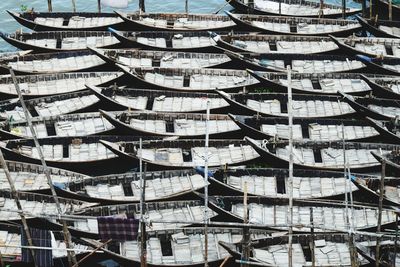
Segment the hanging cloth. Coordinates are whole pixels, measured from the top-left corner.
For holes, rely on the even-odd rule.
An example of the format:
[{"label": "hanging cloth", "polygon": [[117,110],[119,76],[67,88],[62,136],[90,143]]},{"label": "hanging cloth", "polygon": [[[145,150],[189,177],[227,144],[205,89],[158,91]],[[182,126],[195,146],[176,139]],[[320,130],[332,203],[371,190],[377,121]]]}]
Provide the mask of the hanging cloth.
[{"label": "hanging cloth", "polygon": [[[29,229],[33,244],[33,246],[42,247],[47,247],[52,248],[51,241],[51,234],[49,230],[45,230],[33,228],[30,227]],[[35,256],[35,260],[38,266],[43,267],[53,267],[53,259],[52,250],[44,249],[34,249]],[[26,248],[22,248],[22,262],[33,262],[32,256],[30,250]],[[23,228],[21,228],[21,246],[29,246],[29,244],[25,232]]]}]

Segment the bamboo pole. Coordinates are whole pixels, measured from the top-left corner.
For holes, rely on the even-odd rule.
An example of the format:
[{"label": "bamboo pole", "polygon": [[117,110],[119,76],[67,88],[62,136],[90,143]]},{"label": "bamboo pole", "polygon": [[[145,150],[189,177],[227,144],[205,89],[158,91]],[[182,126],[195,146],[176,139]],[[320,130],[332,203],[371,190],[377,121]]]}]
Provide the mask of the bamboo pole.
[{"label": "bamboo pole", "polygon": [[[25,118],[28,124],[29,128],[31,132],[34,143],[39,155],[40,160],[50,188],[54,201],[56,205],[58,214],[61,216],[63,212],[62,211],[61,206],[50,175],[50,172],[44,159],[44,156],[37,137],[36,132],[32,124],[31,118],[27,108],[24,101],[23,96],[19,87],[14,71],[10,68],[9,70],[16,90],[22,107],[24,112]],[[65,243],[67,248],[70,249],[72,248],[72,243],[70,234],[65,220],[62,220],[63,231]],[[68,257],[68,261],[70,266],[77,263],[76,257],[74,251],[68,251],[67,253]]]},{"label": "bamboo pole", "polygon": [[344,20],[346,17],[346,0],[342,0],[342,16]]},{"label": "bamboo pole", "polygon": [[392,0],[388,0],[388,17],[391,22],[392,20]]},{"label": "bamboo pole", "polygon": [[[247,227],[243,229],[242,252],[243,256],[242,258],[244,262],[248,262],[250,257],[250,249],[249,245],[250,241],[249,230]],[[244,224],[248,224],[248,214],[247,197],[247,193],[248,189],[247,185],[247,181],[245,181],[244,184],[244,199],[243,197],[244,212],[243,216],[244,220]],[[246,263],[241,263],[241,267],[247,267],[250,266]]]},{"label": "bamboo pole", "polygon": [[207,267],[209,266],[208,261],[208,222],[209,224],[208,215],[208,161],[209,157],[208,153],[209,139],[209,130],[210,108],[210,101],[208,98],[207,100],[206,124],[205,142],[204,159],[204,174],[205,186],[204,191],[205,195],[204,214],[204,221],[205,225],[204,230],[204,239],[205,237],[204,247],[205,251],[204,256],[204,266]]},{"label": "bamboo pole", "polygon": [[[379,196],[379,205],[378,209],[379,209],[378,215],[378,219],[377,232],[381,232],[382,216],[383,201],[384,187],[385,171],[386,165],[386,161],[383,159],[381,163],[382,168],[381,173],[380,189]],[[380,266],[380,237],[378,237],[376,241],[375,263],[375,266],[378,267]]]},{"label": "bamboo pole", "polygon": [[52,12],[52,0],[47,0],[48,6],[48,12]]},{"label": "bamboo pole", "polygon": [[75,0],[72,0],[73,12],[76,12],[76,4]]},{"label": "bamboo pole", "polygon": [[145,0],[139,0],[139,11],[142,13],[146,12],[145,11]]},{"label": "bamboo pole", "polygon": [[189,12],[188,1],[188,0],[185,0],[185,12],[187,16]]},{"label": "bamboo pole", "polygon": [[141,267],[145,267],[147,266],[146,235],[146,226],[144,218],[145,210],[145,180],[143,177],[143,170],[142,149],[142,138],[140,138],[139,144],[140,148],[140,152],[139,165],[141,194],[140,203],[140,217],[141,239]]},{"label": "bamboo pole", "polygon": [[99,13],[101,13],[101,0],[97,0],[98,12]]},{"label": "bamboo pole", "polygon": [[398,231],[398,225],[399,219],[398,221],[399,214],[400,213],[396,212],[396,229],[395,234],[394,251],[394,258],[393,265],[394,267],[396,263],[397,253],[397,247]]},{"label": "bamboo pole", "polygon": [[[29,246],[34,246],[29,229],[23,209],[20,201],[18,193],[15,187],[15,185],[10,173],[3,154],[1,148],[0,150],[0,160],[1,164],[3,167],[4,172],[10,186],[11,193],[15,201],[18,210],[19,216],[20,214],[22,224]],[[35,257],[35,253],[33,249],[29,249],[32,257],[34,266],[38,267]]]},{"label": "bamboo pole", "polygon": [[310,207],[310,214],[311,232],[311,243],[310,245],[311,251],[312,267],[315,267],[315,247],[314,234],[314,230],[313,213],[313,207]]},{"label": "bamboo pole", "polygon": [[292,238],[293,232],[293,122],[292,105],[292,101],[291,68],[289,64],[287,67],[288,87],[287,85],[288,91],[288,113],[289,135],[289,175],[288,179],[289,197],[289,232],[288,230],[289,238],[288,236],[289,249],[288,253],[289,267],[293,267],[293,260],[292,256],[293,250]]},{"label": "bamboo pole", "polygon": [[74,265],[71,267],[78,267],[80,263],[81,263],[91,256],[99,250],[103,248],[105,246],[113,240],[111,239],[110,239],[105,242],[101,244],[92,251],[87,255],[85,256]]}]

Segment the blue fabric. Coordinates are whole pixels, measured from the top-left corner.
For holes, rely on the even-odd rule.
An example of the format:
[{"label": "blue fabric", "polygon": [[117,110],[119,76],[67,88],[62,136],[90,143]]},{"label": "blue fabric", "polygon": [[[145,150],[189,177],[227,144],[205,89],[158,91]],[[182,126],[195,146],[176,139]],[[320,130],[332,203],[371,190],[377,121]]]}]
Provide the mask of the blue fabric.
[{"label": "blue fabric", "polygon": [[[205,168],[201,166],[196,166],[198,167],[195,167],[196,172],[204,177],[205,175]],[[208,177],[212,177],[214,176],[214,172],[213,172],[209,170],[208,173]]]},{"label": "blue fabric", "polygon": [[[51,242],[51,235],[49,230],[45,230],[33,228],[29,228],[33,244],[33,246],[44,247],[52,247]],[[35,249],[34,252],[35,256],[35,260],[38,266],[43,267],[53,267],[53,261],[52,250],[42,249]],[[26,248],[22,248],[22,262],[33,262],[30,250]],[[23,228],[21,228],[21,246],[29,246],[29,244],[25,232]]]},{"label": "blue fabric", "polygon": [[373,59],[367,56],[363,55],[356,55],[356,58],[364,62],[373,62]]},{"label": "blue fabric", "polygon": [[67,188],[65,183],[61,183],[55,182],[53,183],[54,187],[56,187],[60,189],[66,189]]}]

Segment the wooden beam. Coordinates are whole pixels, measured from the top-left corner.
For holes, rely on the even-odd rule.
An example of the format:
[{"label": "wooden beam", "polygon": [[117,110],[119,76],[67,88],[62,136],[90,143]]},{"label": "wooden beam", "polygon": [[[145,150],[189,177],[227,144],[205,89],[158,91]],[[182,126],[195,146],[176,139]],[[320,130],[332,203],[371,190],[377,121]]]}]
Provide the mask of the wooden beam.
[{"label": "wooden beam", "polygon": [[[377,232],[381,232],[382,216],[383,201],[384,189],[384,182],[385,176],[386,162],[384,159],[381,163],[381,176],[380,187],[379,198],[378,215],[378,219]],[[376,267],[380,267],[380,237],[377,237],[376,243],[375,262]]]},{"label": "wooden beam", "polygon": [[52,0],[47,0],[48,4],[48,12],[52,12]]}]

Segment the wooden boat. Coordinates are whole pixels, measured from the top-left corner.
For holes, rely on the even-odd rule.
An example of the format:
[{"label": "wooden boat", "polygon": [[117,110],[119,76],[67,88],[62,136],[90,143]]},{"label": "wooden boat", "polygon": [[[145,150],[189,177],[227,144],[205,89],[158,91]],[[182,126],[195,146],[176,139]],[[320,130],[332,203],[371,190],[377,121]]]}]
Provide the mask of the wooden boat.
[{"label": "wooden boat", "polygon": [[17,31],[16,33],[8,34],[2,33],[0,36],[8,43],[22,50],[31,50],[37,53],[72,51],[84,50],[88,47],[110,48],[119,46],[119,42],[110,32],[74,31],[61,31],[39,32],[22,33]]},{"label": "wooden boat", "polygon": [[[74,137],[61,137],[41,138],[39,141],[45,160],[48,166],[70,170],[90,175],[101,175],[113,173],[120,173],[133,168],[133,165],[128,166],[124,160],[119,158],[102,144],[99,140],[105,140],[114,142],[118,140],[122,141],[137,140],[135,137],[111,136],[82,136],[78,138]],[[32,139],[19,139],[15,140],[1,141],[0,146],[6,159],[36,164],[40,164],[40,160],[38,152]]]},{"label": "wooden boat", "polygon": [[236,14],[226,11],[226,13],[237,25],[250,31],[258,31],[269,34],[292,35],[326,36],[329,35],[346,37],[351,34],[360,30],[361,26],[357,21],[340,19],[323,19],[311,18],[291,17],[269,16],[250,15],[242,14]]},{"label": "wooden boat", "polygon": [[121,42],[121,45],[125,47],[131,47],[150,50],[172,51],[195,52],[220,52],[216,47],[216,44],[210,36],[208,32],[195,31],[177,32],[124,32],[113,29],[109,29],[116,39]]},{"label": "wooden boat", "polygon": [[[8,169],[13,180],[17,191],[33,192],[40,193],[46,193],[50,191],[50,188],[47,181],[42,165],[38,165],[20,162],[10,161],[6,161]],[[61,169],[56,168],[48,167],[52,180],[56,185],[83,182],[91,177],[81,174]],[[6,177],[5,173],[3,169],[0,170],[0,191],[10,190],[10,185]]]},{"label": "wooden boat", "polygon": [[389,75],[400,76],[400,58],[370,58],[366,56],[362,55],[356,55],[357,59],[362,62],[362,64],[366,65],[368,70],[373,73]]},{"label": "wooden boat", "polygon": [[[327,200],[293,200],[293,231],[298,232],[310,232],[313,225],[315,232],[346,232],[348,228],[346,221],[346,206],[344,202],[331,201]],[[287,223],[289,215],[289,210],[288,203],[284,203],[266,199],[261,199],[257,197],[248,197],[248,222],[251,224],[263,225],[264,229],[269,229],[279,231],[287,231],[289,227]],[[231,221],[243,222],[244,210],[243,197],[237,196],[214,196],[210,198],[209,207],[222,216]],[[354,203],[348,212],[353,214],[354,222],[353,229],[360,231],[376,231],[378,223],[378,216],[379,212],[378,207],[363,205],[366,203]],[[396,225],[396,216],[392,209],[384,208],[382,211],[382,227],[387,228]]]},{"label": "wooden boat", "polygon": [[[147,164],[147,168],[152,170],[167,169],[180,169],[191,168],[204,165],[204,152],[205,154],[204,140],[184,139],[180,140],[159,140],[143,142],[143,154],[138,149],[139,142],[110,142],[105,140],[101,140],[102,144],[118,156],[123,159],[129,160],[137,163],[141,154],[143,162]],[[242,140],[231,140],[210,140],[208,152],[211,155],[208,160],[209,167],[214,167],[240,165],[256,162],[259,156],[254,149]]]},{"label": "wooden boat", "polygon": [[[236,114],[251,115],[259,114],[259,115],[279,117],[287,117],[287,94],[275,93],[246,93],[230,94],[220,91],[216,91],[220,96],[229,103],[231,110],[234,110]],[[355,111],[346,102],[339,102],[340,98],[336,96],[330,96],[326,95],[314,96],[310,95],[294,94],[293,97],[293,118],[339,118],[353,116],[355,115]]]},{"label": "wooden boat", "polygon": [[[380,243],[380,249],[379,266],[385,267],[398,266],[400,263],[400,256],[396,253],[397,247],[397,241],[390,240],[386,240]],[[366,258],[370,262],[370,266],[372,265],[376,265],[376,242],[375,242],[369,246],[362,244],[356,244],[356,248],[359,254]]]},{"label": "wooden boat", "polygon": [[[33,75],[17,76],[16,78],[22,93],[25,99],[41,97],[81,91],[86,89],[85,84],[97,86],[106,86],[114,84],[123,74],[122,72],[84,72],[82,73],[61,73],[49,74]],[[11,77],[9,76],[0,77],[0,95],[4,98],[14,98],[18,97],[16,90]]]},{"label": "wooden boat", "polygon": [[[204,253],[202,247],[204,247],[204,227],[199,228],[185,228],[172,230],[150,231],[146,232],[147,242],[147,266],[152,267],[170,267],[174,266],[193,267],[201,267],[205,265]],[[207,258],[209,266],[219,266],[225,258],[229,257],[229,253],[218,244],[219,240],[231,243],[238,243],[242,238],[242,230],[235,228],[216,228],[208,227],[208,256]],[[129,266],[140,266],[140,256],[139,251],[140,245],[140,241],[127,241],[122,243],[118,251],[111,251],[112,248],[102,250],[107,254],[107,256],[122,265]],[[268,232],[261,230],[251,230],[250,233],[253,240],[264,238],[268,235]],[[96,247],[100,245],[100,242],[88,239],[84,239],[89,244]],[[229,267],[236,264],[228,260]]]},{"label": "wooden boat", "polygon": [[[320,3],[312,1],[288,0],[284,1],[272,0],[256,0],[252,2],[245,0],[234,0],[230,1],[226,0],[231,5],[238,11],[244,13],[248,13],[266,15],[287,16],[291,16],[315,18],[324,17],[329,18],[333,18],[342,16],[343,10],[342,6],[327,4],[324,3],[322,9]],[[362,10],[359,8],[346,8],[345,12],[347,16],[353,15],[360,12]]]},{"label": "wooden boat", "polygon": [[[380,183],[379,179],[370,179],[362,177],[355,176],[351,178],[354,184],[360,191],[363,194],[367,197],[374,200],[375,204],[378,204],[380,195],[379,192],[380,187]],[[400,205],[400,197],[399,199],[400,191],[399,184],[396,178],[391,178],[385,177],[384,191],[383,200],[383,205],[396,206]]]},{"label": "wooden boat", "polygon": [[400,86],[398,80],[400,80],[396,77],[377,77],[373,78],[368,76],[362,75],[359,77],[364,80],[372,90],[372,94],[377,97],[383,98],[396,99],[400,99]]},{"label": "wooden boat", "polygon": [[[115,132],[115,127],[97,111],[92,113],[82,113],[56,116],[44,117],[41,116],[33,118],[32,123],[38,138],[53,137],[57,136],[60,137],[67,137],[110,134]],[[26,121],[15,122],[6,121],[1,123],[0,124],[0,135],[1,139],[11,139],[32,138],[32,134]]]},{"label": "wooden boat", "polygon": [[399,58],[400,58],[400,39],[390,38],[364,37],[357,37],[353,36],[345,38],[338,38],[331,36],[332,40],[344,51],[347,53],[355,55],[360,54],[365,55],[371,57]]},{"label": "wooden boat", "polygon": [[[347,56],[337,55],[320,55],[286,54],[272,54],[263,56],[258,54],[248,54],[225,51],[225,54],[233,61],[237,61],[241,68],[247,68],[253,70],[261,70],[269,72],[287,72],[287,66],[290,66],[293,73],[323,74],[328,73],[363,72],[366,67],[367,63],[362,62],[360,58],[352,58]],[[387,73],[384,68],[377,72],[378,73],[393,75],[392,73]]]},{"label": "wooden boat", "polygon": [[[297,141],[339,141],[343,140],[343,127],[344,129],[344,137],[345,141],[358,141],[369,142],[377,141],[380,134],[380,132],[366,122],[362,120],[346,119],[348,120],[338,119],[293,119],[293,139]],[[255,139],[288,140],[289,137],[288,118],[274,118],[262,117],[257,115],[251,116],[245,116],[228,114],[231,118],[241,129],[244,134]]]},{"label": "wooden boat", "polygon": [[397,118],[398,114],[400,114],[399,101],[395,99],[385,99],[362,97],[355,97],[339,92],[342,96],[344,101],[348,103],[352,108],[362,115],[366,117],[370,117],[374,119],[381,120],[389,120]]},{"label": "wooden boat", "polygon": [[84,50],[86,51],[63,52],[39,54],[29,54],[12,58],[10,59],[0,61],[0,73],[5,74],[9,74],[7,67],[11,67],[16,74],[22,74],[27,75],[45,73],[51,74],[65,72],[81,72],[104,71],[108,71],[113,69],[104,61],[90,51]]},{"label": "wooden boat", "polygon": [[[40,218],[49,217],[56,219],[58,216],[57,206],[54,202],[53,196],[29,192],[18,192],[23,212],[27,219],[33,221]],[[17,222],[21,220],[17,207],[16,209],[15,201],[11,194],[11,191],[7,190],[8,191],[0,191],[0,202],[2,208],[0,212],[0,220],[2,223],[7,222]],[[59,198],[60,206],[62,214],[72,214],[80,211],[87,207],[94,206],[97,204],[93,203],[89,203],[71,199]]]},{"label": "wooden boat", "polygon": [[244,88],[249,89],[259,86],[259,81],[244,70],[220,69],[176,68],[141,68],[131,69],[120,64],[116,65],[128,76],[146,87],[155,89],[179,91],[198,92],[213,92],[214,90],[233,91],[238,91]]},{"label": "wooden boat", "polygon": [[155,67],[168,68],[202,68],[213,67],[211,68],[227,67],[231,65],[230,58],[223,54],[202,53],[182,52],[158,51],[151,51],[132,49],[94,49],[90,48],[90,50],[103,60],[108,63],[113,65],[117,63],[128,67],[137,68],[151,68]]},{"label": "wooden boat", "polygon": [[385,143],[389,143],[400,144],[400,135],[398,122],[395,118],[395,120],[386,121],[382,121],[371,119],[373,118],[366,117],[366,119],[372,127],[374,127],[377,132],[382,136],[385,142]]},{"label": "wooden boat", "polygon": [[[204,205],[204,201],[196,200],[192,200],[190,201],[177,201],[161,202],[145,203],[144,212],[145,219],[152,222],[146,228],[147,231],[158,231],[163,230],[184,228],[204,221],[205,210]],[[97,220],[97,217],[102,216],[122,216],[132,218],[140,219],[140,204],[119,204],[113,205],[96,207],[83,209],[76,214],[83,217],[84,219],[73,220],[69,223],[71,234],[77,237],[81,237],[99,239],[99,232]],[[209,208],[207,206],[207,219],[214,219],[218,214]],[[159,221],[180,221],[180,223],[171,223],[169,222],[163,223]]]},{"label": "wooden boat", "polygon": [[[141,195],[140,182],[140,173],[131,171],[126,173],[92,177],[87,179],[77,179],[56,188],[58,195],[68,198],[76,199],[84,201],[105,204],[132,203],[139,203]],[[202,190],[207,184],[202,176],[196,173],[195,170],[170,170],[172,171],[144,172],[143,176],[146,181],[146,202],[181,200],[187,200],[197,198],[193,191]]]},{"label": "wooden boat", "polygon": [[145,110],[150,111],[166,113],[205,113],[207,109],[207,101],[211,102],[209,106],[212,113],[219,113],[223,114],[228,110],[229,104],[224,99],[215,94],[184,92],[178,92],[142,89],[116,88],[111,87],[103,88],[92,86],[88,86],[89,89],[107,105],[110,109],[119,110],[127,109],[141,111]]},{"label": "wooden boat", "polygon": [[[252,196],[285,201],[289,199],[288,169],[258,168],[254,169],[250,168],[236,168],[238,169],[218,170],[208,177],[210,184],[209,191],[212,195],[244,196],[244,183],[247,182],[247,195]],[[346,178],[344,178],[343,172],[333,172],[314,170],[305,170],[295,169],[293,176],[293,199],[337,199],[343,200],[346,189]],[[348,181],[347,190],[355,195],[357,191],[357,187]],[[365,179],[372,179],[377,176],[358,175],[356,176]]]},{"label": "wooden boat", "polygon": [[399,175],[400,171],[400,167],[399,150],[398,148],[395,148],[390,151],[381,151],[371,152],[371,153],[376,160],[381,163],[385,161],[386,168],[386,172],[393,174],[397,177]]},{"label": "wooden boat", "polygon": [[6,10],[17,22],[24,26],[35,31],[105,31],[110,27],[121,29],[126,26],[122,19],[118,17],[118,15],[114,13],[99,13],[95,12],[91,13],[87,12],[29,12],[19,13]]},{"label": "wooden boat", "polygon": [[[305,234],[292,234],[293,263],[302,266],[314,266],[318,267],[331,266],[344,266],[349,267],[353,264],[360,266],[369,266],[367,259],[357,254],[357,262],[351,262],[351,250],[349,246],[349,235],[340,233],[325,233]],[[250,256],[249,261],[255,264],[261,264],[267,266],[288,266],[288,252],[289,254],[288,235],[281,235],[267,238],[259,241],[250,248]],[[242,244],[231,244],[220,240],[219,244],[228,251],[235,260],[243,259],[242,248]],[[369,244],[376,238],[366,235],[355,235],[355,239],[356,243]],[[314,249],[315,261],[308,255]]]},{"label": "wooden boat", "polygon": [[[379,6],[375,7],[379,9],[379,13],[383,13],[382,16],[388,18],[389,16],[389,1],[387,0],[379,0]],[[392,15],[395,21],[399,21],[400,11],[400,3],[396,2],[391,2],[390,0],[390,3],[392,3]]]},{"label": "wooden boat", "polygon": [[[369,152],[374,152],[385,153],[399,148],[398,146],[389,144],[364,143],[348,142],[343,146],[343,142],[311,142],[295,142],[293,150],[294,156],[294,167],[304,169],[319,169],[337,171],[342,171],[344,168],[344,162],[343,153],[345,150],[347,165],[353,172],[357,171],[362,172],[371,172],[380,170],[380,163]],[[245,139],[260,155],[263,160],[269,163],[272,167],[287,168],[288,166],[289,155],[287,142],[273,143],[265,141],[261,142],[245,136]]]},{"label": "wooden boat", "polygon": [[338,49],[338,47],[333,41],[326,37],[281,35],[271,35],[255,33],[241,34],[234,34],[220,35],[214,32],[210,34],[219,47],[236,52],[247,52],[263,54],[277,53],[282,54],[313,54],[330,53]]},{"label": "wooden boat", "polygon": [[[355,73],[323,73],[319,74],[309,73],[291,73],[292,89],[294,93],[319,95],[322,94],[337,94],[338,88],[341,88],[340,91],[353,95],[364,95],[371,92],[371,87],[367,81],[365,80],[366,76]],[[275,73],[254,71],[247,69],[247,71],[261,83],[260,87],[263,86],[270,88],[274,91],[283,93],[287,92],[287,73]],[[376,77],[381,77],[379,76],[373,76],[372,79]]]},{"label": "wooden boat", "polygon": [[185,31],[230,31],[236,24],[226,16],[219,15],[176,13],[141,13],[137,12],[129,14],[124,13],[119,11],[115,11],[126,23],[131,29],[135,29],[137,31]]},{"label": "wooden boat", "polygon": [[392,38],[400,38],[400,22],[396,21],[381,20],[369,19],[362,18],[361,16],[356,16],[356,17],[360,24],[375,36],[381,37]]},{"label": "wooden boat", "polygon": [[[206,130],[206,114],[180,113],[165,113],[133,112],[110,113],[102,110],[100,110],[102,116],[112,124],[118,131],[125,134],[141,136],[155,136],[170,137],[174,136],[185,139],[196,138],[204,138]],[[209,134],[211,138],[226,138],[241,137],[240,129],[227,115],[211,114],[209,122]]]},{"label": "wooden boat", "polygon": [[[70,93],[26,100],[25,103],[29,112],[32,117],[36,117],[40,116],[45,117],[56,116],[66,114],[91,111],[95,110],[99,100],[90,90],[76,92]],[[15,123],[25,121],[25,115],[18,99],[12,99],[0,102],[0,118]]]}]

